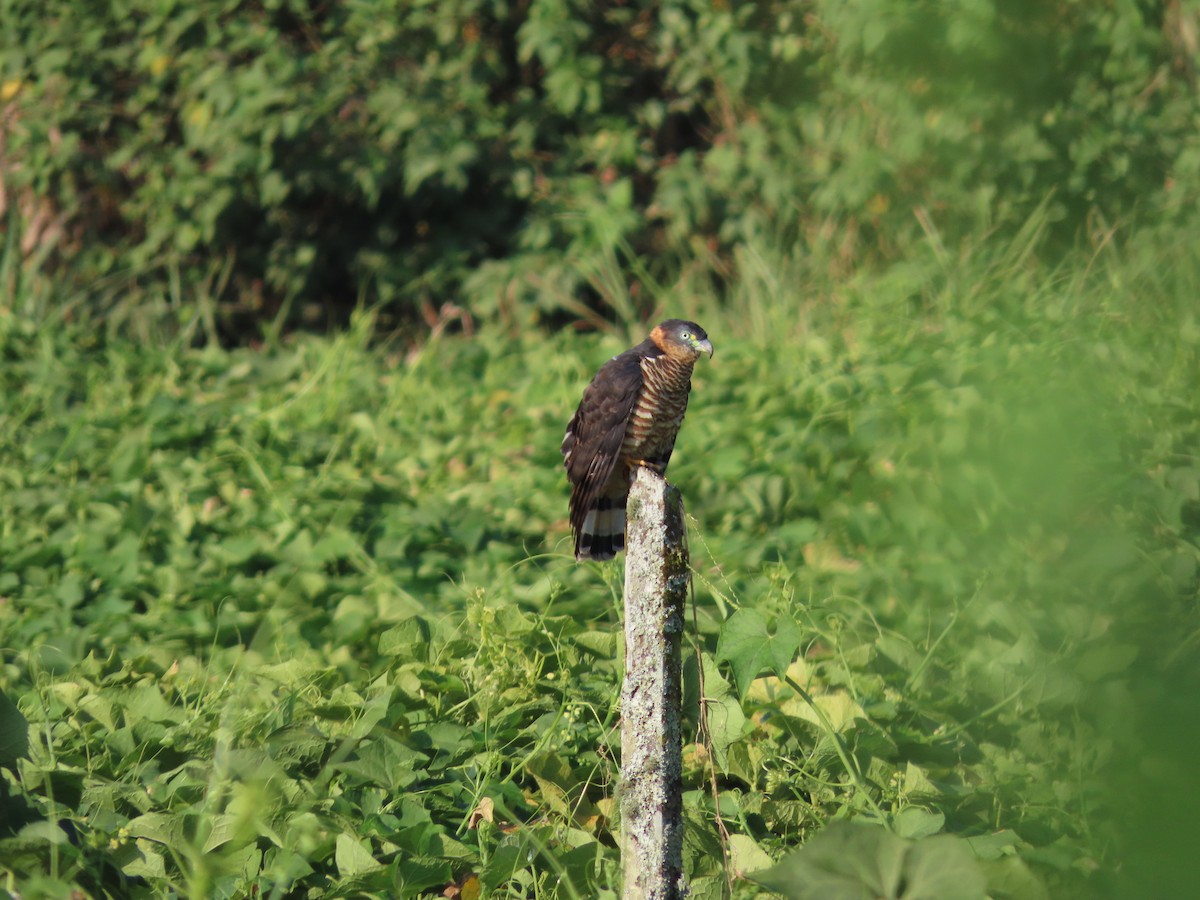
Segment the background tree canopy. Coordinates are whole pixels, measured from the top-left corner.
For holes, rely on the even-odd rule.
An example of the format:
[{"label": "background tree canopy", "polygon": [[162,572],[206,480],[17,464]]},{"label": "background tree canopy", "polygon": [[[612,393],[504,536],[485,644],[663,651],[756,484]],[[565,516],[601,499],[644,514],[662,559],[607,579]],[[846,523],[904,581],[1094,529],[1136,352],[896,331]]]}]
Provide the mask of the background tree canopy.
[{"label": "background tree canopy", "polygon": [[743,3],[673,0],[595,4],[578,0],[347,0],[315,4],[306,0],[129,0],[81,5],[70,0],[8,0],[3,14],[2,175],[10,236],[19,233],[25,271],[62,278],[72,290],[44,302],[133,303],[203,287],[231,337],[247,338],[245,317],[320,322],[365,301],[403,318],[453,302],[474,316],[527,318],[613,307],[618,314],[647,313],[657,284],[684,275],[723,287],[740,272],[739,246],[787,247],[823,273],[900,259],[926,237],[950,241],[1018,228],[1043,204],[1050,254],[1134,219],[1169,226],[1193,214],[1200,196],[1200,132],[1196,127],[1197,13],[1177,1],[871,0]]}]

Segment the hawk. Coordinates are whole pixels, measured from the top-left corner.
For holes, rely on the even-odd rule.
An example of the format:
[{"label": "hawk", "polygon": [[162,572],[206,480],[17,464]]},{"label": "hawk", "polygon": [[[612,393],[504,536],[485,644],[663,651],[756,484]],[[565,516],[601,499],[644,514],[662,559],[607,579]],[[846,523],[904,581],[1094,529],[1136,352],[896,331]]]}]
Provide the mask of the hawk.
[{"label": "hawk", "polygon": [[686,410],[694,363],[704,351],[711,357],[714,350],[703,328],[690,321],[670,319],[656,326],[645,341],[605,362],[585,390],[579,406],[568,424],[561,448],[571,488],[570,523],[575,536],[575,559],[611,560],[624,546],[626,503],[633,470],[642,465],[664,475]]}]

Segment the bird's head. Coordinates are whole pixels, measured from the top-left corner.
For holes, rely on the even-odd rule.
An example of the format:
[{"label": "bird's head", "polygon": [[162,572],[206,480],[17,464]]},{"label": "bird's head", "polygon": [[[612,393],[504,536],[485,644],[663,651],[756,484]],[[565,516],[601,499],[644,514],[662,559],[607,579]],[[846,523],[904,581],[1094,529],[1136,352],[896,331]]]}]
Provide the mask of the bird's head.
[{"label": "bird's head", "polygon": [[711,357],[713,353],[713,347],[704,329],[695,323],[686,320],[670,319],[656,326],[650,333],[650,339],[663,353],[692,362],[705,352]]}]

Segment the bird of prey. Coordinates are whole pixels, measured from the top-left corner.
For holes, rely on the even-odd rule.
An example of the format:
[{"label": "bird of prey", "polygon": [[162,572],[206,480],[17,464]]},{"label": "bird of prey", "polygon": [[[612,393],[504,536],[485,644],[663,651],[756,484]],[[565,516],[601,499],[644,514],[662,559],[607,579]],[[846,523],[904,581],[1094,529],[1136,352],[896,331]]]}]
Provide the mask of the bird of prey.
[{"label": "bird of prey", "polygon": [[626,503],[632,475],[637,466],[646,466],[661,475],[665,473],[687,406],[694,363],[704,351],[711,357],[714,350],[703,328],[690,321],[670,319],[656,326],[645,341],[605,362],[591,382],[567,428],[561,448],[571,488],[570,523],[575,536],[575,554],[577,560],[608,560],[624,548]]}]

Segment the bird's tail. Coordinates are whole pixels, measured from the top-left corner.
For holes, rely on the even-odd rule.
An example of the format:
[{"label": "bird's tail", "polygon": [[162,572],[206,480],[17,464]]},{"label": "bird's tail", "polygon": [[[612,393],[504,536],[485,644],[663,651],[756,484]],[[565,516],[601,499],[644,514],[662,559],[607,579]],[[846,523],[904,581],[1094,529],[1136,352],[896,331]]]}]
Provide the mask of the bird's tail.
[{"label": "bird's tail", "polygon": [[576,560],[608,560],[614,558],[616,553],[624,549],[625,543],[627,489],[618,493],[612,493],[599,496],[588,509],[576,536]]}]

